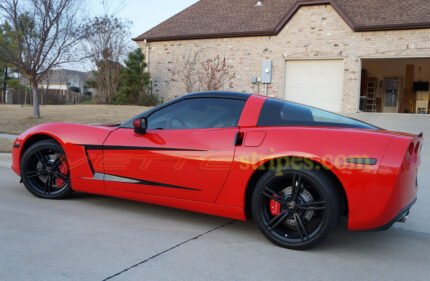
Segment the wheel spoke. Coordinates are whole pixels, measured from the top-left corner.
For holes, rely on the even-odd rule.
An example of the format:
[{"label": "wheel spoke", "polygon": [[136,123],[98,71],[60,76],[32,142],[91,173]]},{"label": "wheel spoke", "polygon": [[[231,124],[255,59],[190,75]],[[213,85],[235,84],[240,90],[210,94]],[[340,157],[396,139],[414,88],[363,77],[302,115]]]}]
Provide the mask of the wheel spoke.
[{"label": "wheel spoke", "polygon": [[61,178],[63,180],[67,181],[69,180],[68,176],[65,175],[59,172],[54,172],[54,176],[57,178]]},{"label": "wheel spoke", "polygon": [[318,201],[314,202],[308,202],[300,204],[297,205],[297,208],[303,210],[310,210],[308,211],[315,210],[322,210],[326,209],[325,204],[327,202],[323,201]]},{"label": "wheel spoke", "polygon": [[307,239],[309,235],[305,225],[304,224],[299,214],[295,213],[293,215],[296,222],[296,227],[299,234],[302,240],[306,240]]},{"label": "wheel spoke", "polygon": [[38,177],[42,175],[42,171],[40,170],[36,170],[38,171],[32,171],[26,172],[26,176],[29,178],[31,178]]},{"label": "wheel spoke", "polygon": [[273,230],[274,229],[282,222],[286,219],[289,213],[288,211],[285,211],[274,217],[268,222],[266,226],[267,226],[269,230]]},{"label": "wheel spoke", "polygon": [[48,165],[48,163],[46,157],[40,152],[42,151],[36,151],[35,154],[36,158],[41,162],[44,167],[47,167]]},{"label": "wheel spoke", "polygon": [[263,191],[263,195],[281,204],[285,203],[284,202],[284,200],[282,196],[274,191],[268,187],[265,187]]},{"label": "wheel spoke", "polygon": [[54,170],[58,169],[59,165],[60,167],[61,161],[61,156],[58,156],[55,160],[52,165],[52,169]]},{"label": "wheel spoke", "polygon": [[45,194],[49,194],[51,192],[52,186],[52,180],[53,180],[51,176],[49,175],[46,180],[45,185]]},{"label": "wheel spoke", "polygon": [[302,177],[300,174],[294,173],[293,177],[292,186],[292,196],[293,200],[296,200],[301,192],[302,181]]}]

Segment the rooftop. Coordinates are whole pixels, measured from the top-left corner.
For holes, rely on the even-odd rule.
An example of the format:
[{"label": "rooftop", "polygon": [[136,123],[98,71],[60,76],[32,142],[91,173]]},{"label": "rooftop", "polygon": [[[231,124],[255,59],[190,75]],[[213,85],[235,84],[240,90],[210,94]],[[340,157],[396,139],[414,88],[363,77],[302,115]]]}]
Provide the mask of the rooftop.
[{"label": "rooftop", "polygon": [[430,6],[428,0],[300,0],[263,0],[261,6],[256,5],[257,0],[201,0],[191,6],[134,39],[136,41],[158,41],[215,38],[246,36],[266,36],[278,34],[294,15],[300,7],[312,5],[331,5],[355,32],[421,28],[430,28]]}]

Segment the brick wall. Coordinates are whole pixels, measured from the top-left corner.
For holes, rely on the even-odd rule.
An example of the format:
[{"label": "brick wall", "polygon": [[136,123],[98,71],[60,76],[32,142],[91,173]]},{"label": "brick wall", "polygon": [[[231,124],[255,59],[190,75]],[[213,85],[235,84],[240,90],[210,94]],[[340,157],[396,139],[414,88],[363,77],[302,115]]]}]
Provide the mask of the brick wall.
[{"label": "brick wall", "polygon": [[283,98],[284,69],[285,61],[289,59],[327,59],[340,58],[344,60],[345,67],[343,105],[343,112],[355,112],[357,108],[360,87],[361,65],[360,58],[430,57],[430,29],[366,32],[355,33],[350,28],[330,5],[303,6],[277,36],[248,37],[195,40],[188,40],[144,43],[139,42],[141,48],[146,52],[148,46],[149,68],[153,82],[153,91],[165,100],[185,93],[185,88],[181,83],[172,81],[172,73],[183,68],[184,57],[191,56],[198,52],[201,59],[211,57],[217,54],[226,58],[236,76],[232,89],[227,84],[225,90],[253,92],[257,91],[256,87],[250,83],[251,77],[261,77],[261,64],[264,59],[271,59],[273,63],[273,82],[269,87],[269,94]]}]

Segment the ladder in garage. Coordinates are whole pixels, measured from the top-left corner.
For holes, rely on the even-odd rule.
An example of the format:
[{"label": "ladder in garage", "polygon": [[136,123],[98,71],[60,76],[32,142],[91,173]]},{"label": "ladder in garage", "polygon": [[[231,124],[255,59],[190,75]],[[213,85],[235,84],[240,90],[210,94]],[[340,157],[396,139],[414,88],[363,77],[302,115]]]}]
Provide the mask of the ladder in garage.
[{"label": "ladder in garage", "polygon": [[368,112],[376,112],[376,107],[377,107],[376,103],[377,83],[377,78],[369,78],[367,79],[366,88],[366,98],[367,98],[366,102],[365,111]]}]

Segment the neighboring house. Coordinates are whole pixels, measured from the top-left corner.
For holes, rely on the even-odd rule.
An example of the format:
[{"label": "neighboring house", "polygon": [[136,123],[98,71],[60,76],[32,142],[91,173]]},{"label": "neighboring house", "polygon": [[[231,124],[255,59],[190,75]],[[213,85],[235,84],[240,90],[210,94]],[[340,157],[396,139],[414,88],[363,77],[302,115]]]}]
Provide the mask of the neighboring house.
[{"label": "neighboring house", "polygon": [[[166,99],[185,92],[183,86],[172,78],[172,73],[184,66],[184,58],[197,54],[200,59],[212,57],[217,54],[226,58],[235,74],[235,80],[229,90],[259,92],[339,112],[355,112],[359,110],[375,112],[428,112],[430,69],[430,6],[427,0],[264,0],[202,0],[134,39],[146,54],[153,83],[153,91]],[[255,81],[268,82],[261,85]]]},{"label": "neighboring house", "polygon": [[85,72],[78,71],[65,69],[55,69],[48,73],[42,80],[39,86],[44,89],[48,88],[50,90],[56,90],[60,92],[65,91],[71,90],[76,92],[77,91],[83,94],[85,82],[89,79],[89,74]]},{"label": "neighboring house", "polygon": [[[72,104],[79,103],[84,93],[84,86],[86,81],[92,77],[91,73],[77,71],[65,69],[56,69],[51,71],[40,80],[39,85],[39,99],[41,104]],[[19,91],[13,95],[12,103],[16,104],[32,104],[32,96],[28,86],[24,90]],[[19,78],[21,85],[29,85],[28,79],[23,76]]]}]

